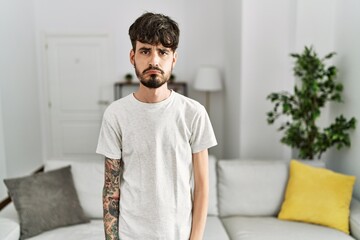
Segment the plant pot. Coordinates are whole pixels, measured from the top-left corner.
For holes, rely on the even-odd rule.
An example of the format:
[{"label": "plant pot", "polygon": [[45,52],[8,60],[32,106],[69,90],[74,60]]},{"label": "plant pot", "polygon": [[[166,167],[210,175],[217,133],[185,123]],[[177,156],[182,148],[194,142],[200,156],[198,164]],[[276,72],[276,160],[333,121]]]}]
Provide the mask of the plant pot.
[{"label": "plant pot", "polygon": [[326,168],[326,162],[324,160],[320,159],[295,159],[297,158],[293,159],[302,163],[310,166],[322,168]]},{"label": "plant pot", "polygon": [[298,158],[299,154],[299,149],[292,148],[294,149],[291,150],[292,158],[292,159],[296,160],[308,165],[316,167],[320,167],[325,168],[326,166],[325,160],[321,159],[300,159]]}]

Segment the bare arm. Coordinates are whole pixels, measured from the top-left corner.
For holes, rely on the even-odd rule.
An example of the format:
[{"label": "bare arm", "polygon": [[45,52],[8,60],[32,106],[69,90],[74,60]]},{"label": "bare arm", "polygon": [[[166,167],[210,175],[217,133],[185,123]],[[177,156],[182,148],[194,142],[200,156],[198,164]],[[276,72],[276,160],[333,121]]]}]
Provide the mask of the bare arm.
[{"label": "bare arm", "polygon": [[208,152],[209,151],[205,150],[198,153],[193,154],[194,183],[194,202],[193,209],[192,228],[191,233],[190,240],[202,240],[206,222],[208,206]]},{"label": "bare arm", "polygon": [[105,178],[103,190],[103,216],[105,235],[105,240],[119,240],[118,228],[119,212],[119,205],[120,191],[119,187],[120,175],[120,159],[113,159],[105,158]]}]

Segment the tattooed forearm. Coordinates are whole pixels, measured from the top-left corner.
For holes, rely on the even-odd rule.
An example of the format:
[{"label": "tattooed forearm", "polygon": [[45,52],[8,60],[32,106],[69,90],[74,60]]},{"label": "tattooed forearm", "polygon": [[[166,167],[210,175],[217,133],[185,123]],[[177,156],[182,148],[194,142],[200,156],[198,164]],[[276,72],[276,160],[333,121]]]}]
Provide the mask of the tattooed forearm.
[{"label": "tattooed forearm", "polygon": [[103,192],[103,215],[105,234],[105,240],[119,240],[118,228],[119,212],[119,206],[120,192],[119,188],[120,172],[121,169],[120,164],[120,160],[116,159],[111,159],[105,158],[105,178]]}]

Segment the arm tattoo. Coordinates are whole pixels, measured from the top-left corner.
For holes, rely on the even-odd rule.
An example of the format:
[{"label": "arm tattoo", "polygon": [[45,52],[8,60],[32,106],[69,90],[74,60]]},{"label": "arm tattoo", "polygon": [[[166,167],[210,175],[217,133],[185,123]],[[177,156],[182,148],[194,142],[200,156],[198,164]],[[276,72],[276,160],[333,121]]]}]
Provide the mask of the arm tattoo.
[{"label": "arm tattoo", "polygon": [[103,190],[103,216],[105,235],[105,240],[119,240],[118,232],[119,212],[119,206],[120,192],[119,188],[120,174],[121,168],[119,159],[113,159],[105,158],[105,178]]}]

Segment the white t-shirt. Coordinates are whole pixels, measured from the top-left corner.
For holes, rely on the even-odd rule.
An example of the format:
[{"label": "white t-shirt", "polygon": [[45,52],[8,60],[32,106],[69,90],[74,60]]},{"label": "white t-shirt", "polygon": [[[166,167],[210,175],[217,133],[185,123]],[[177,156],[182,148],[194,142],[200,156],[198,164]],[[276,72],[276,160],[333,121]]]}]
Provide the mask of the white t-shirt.
[{"label": "white t-shirt", "polygon": [[96,152],[112,159],[121,159],[123,163],[123,170],[120,180],[120,202],[119,233],[120,239],[125,240],[143,239],[152,240],[188,240],[190,236],[192,219],[192,191],[191,187],[192,175],[192,153],[196,153],[216,145],[216,140],[210,120],[204,107],[196,101],[172,91],[171,95],[163,101],[158,103],[144,103],[139,101],[131,94],[112,103],[105,111]]}]

